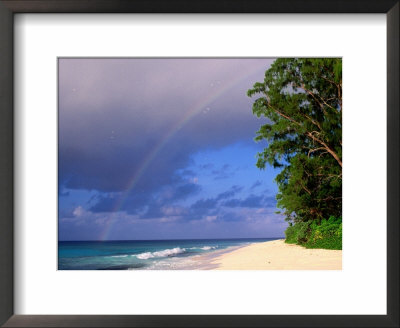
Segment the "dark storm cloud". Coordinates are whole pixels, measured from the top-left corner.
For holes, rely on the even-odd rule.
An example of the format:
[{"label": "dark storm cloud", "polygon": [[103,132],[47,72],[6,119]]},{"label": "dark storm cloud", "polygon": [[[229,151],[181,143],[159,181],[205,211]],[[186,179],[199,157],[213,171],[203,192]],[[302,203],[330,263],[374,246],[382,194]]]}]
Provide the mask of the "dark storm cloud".
[{"label": "dark storm cloud", "polygon": [[166,206],[170,206],[177,201],[186,199],[187,197],[198,194],[202,189],[199,185],[192,183],[175,183],[158,191],[160,194],[156,196],[149,192],[139,190],[128,193],[120,193],[120,195],[116,196],[112,194],[102,194],[98,196],[94,205],[88,209],[93,213],[106,212],[111,212],[120,210],[124,210],[129,214],[136,214],[146,209],[145,213],[141,215],[141,218],[152,218],[161,213],[161,209]]},{"label": "dark storm cloud", "polygon": [[231,165],[227,164],[226,164],[221,167],[221,168],[213,170],[212,171],[211,173],[214,175],[214,180],[218,180],[227,179],[233,176],[234,175],[234,171],[232,169]]},{"label": "dark storm cloud", "polygon": [[59,190],[58,195],[62,197],[64,197],[69,196],[70,192],[66,192],[60,189]]},{"label": "dark storm cloud", "polygon": [[[195,202],[190,208],[190,210],[181,218],[185,221],[197,220],[204,219],[211,216],[215,216],[216,219],[220,221],[233,222],[241,221],[247,218],[247,214],[236,211],[232,211],[233,208],[245,208],[253,210],[267,208],[274,209],[276,205],[276,200],[272,197],[257,195],[251,195],[243,199],[233,199],[226,201],[222,201],[223,198],[211,198],[201,199]],[[225,193],[220,193],[227,195],[229,191]],[[237,191],[240,190],[244,188],[238,188]]]},{"label": "dark storm cloud", "polygon": [[194,173],[194,171],[189,169],[186,169],[181,172],[181,176],[184,176],[193,177],[197,175],[195,171]]},{"label": "dark storm cloud", "polygon": [[201,186],[193,183],[185,183],[183,184],[173,184],[167,187],[162,188],[157,196],[151,195],[148,193],[142,193],[142,197],[148,196],[148,199],[143,199],[137,204],[134,202],[127,201],[127,205],[124,206],[124,208],[128,213],[133,214],[137,213],[145,206],[148,210],[139,217],[143,219],[149,218],[153,218],[159,216],[168,216],[170,215],[175,216],[176,214],[174,211],[169,214],[162,211],[163,208],[170,207],[174,205],[178,201],[184,200],[191,196],[198,194],[201,190]]},{"label": "dark storm cloud", "polygon": [[74,208],[72,207],[68,207],[70,208],[59,208],[58,210],[58,214],[60,218],[71,218],[75,215],[73,215]]},{"label": "dark storm cloud", "polygon": [[232,186],[231,189],[228,190],[219,194],[216,199],[219,200],[227,199],[232,197],[236,195],[236,194],[242,190],[243,190],[243,187],[235,185],[236,186]]},{"label": "dark storm cloud", "polygon": [[243,216],[237,213],[228,212],[224,212],[224,213],[218,215],[217,219],[223,221],[228,222],[238,222],[243,220]]},{"label": "dark storm cloud", "polygon": [[199,185],[191,183],[186,183],[188,184],[181,185],[174,188],[172,195],[169,199],[173,201],[185,199],[190,196],[191,196],[200,192],[201,188]]},{"label": "dark storm cloud", "polygon": [[[197,201],[188,208],[180,206],[175,206],[174,202],[178,200],[185,199],[188,195],[188,193],[197,193],[200,189],[200,187],[196,185],[189,185],[182,186],[175,189],[171,188],[174,193],[172,195],[167,192],[167,197],[160,197],[154,198],[146,202],[146,206],[147,210],[142,214],[140,215],[140,219],[149,219],[163,217],[171,217],[179,216],[184,221],[188,221],[201,219],[203,216],[216,209],[217,200],[213,199],[201,199]],[[175,193],[176,190],[180,190],[180,192]]]},{"label": "dark storm cloud", "polygon": [[190,211],[181,219],[184,221],[192,221],[204,219],[205,217],[215,215],[218,213],[219,209],[217,205],[217,202],[213,199],[208,199],[204,200],[199,200],[195,206],[190,206]]},{"label": "dark storm cloud", "polygon": [[262,195],[256,195],[252,194],[247,197],[248,198],[242,199],[232,199],[227,201],[223,203],[223,206],[230,207],[242,207],[255,208],[268,207],[272,207],[276,205],[276,201],[274,197],[266,197]]},{"label": "dark storm cloud", "polygon": [[[140,215],[140,219],[146,219],[160,217],[176,216],[178,214],[174,211],[169,212],[163,211],[166,208],[172,207],[175,201],[184,199],[191,195],[199,193],[201,189],[197,184],[187,184],[174,188],[170,188],[170,192],[167,192],[167,197],[159,197],[144,201],[141,203],[147,205],[147,210],[144,214]],[[181,210],[179,214],[183,221],[189,221],[202,219],[204,216],[216,214],[219,210],[220,206],[219,205],[221,201],[232,197],[245,188],[236,185],[225,191],[219,194],[214,198],[203,198],[198,200],[193,203],[185,210]],[[131,213],[135,213],[133,210]]]},{"label": "dark storm cloud", "polygon": [[62,184],[59,184],[58,187],[58,194],[60,197],[64,197],[69,196],[70,193],[69,192],[68,190],[67,192]]},{"label": "dark storm cloud", "polygon": [[207,199],[201,199],[192,204],[191,208],[194,209],[208,209],[216,207],[217,201],[216,199],[209,198]]},{"label": "dark storm cloud", "polygon": [[127,196],[120,197],[112,194],[104,194],[97,197],[97,203],[88,210],[94,213],[98,213],[111,212],[123,209],[129,214],[139,214],[138,219],[151,219],[159,217],[172,217],[179,216],[182,221],[190,221],[203,219],[207,216],[217,215],[221,220],[230,216],[230,221],[234,221],[240,216],[231,212],[226,213],[222,207],[233,208],[271,208],[276,206],[276,202],[275,198],[271,196],[257,195],[252,194],[242,199],[232,198],[243,190],[245,187],[235,185],[213,198],[201,198],[195,201],[188,207],[179,207],[180,211],[172,210],[167,210],[176,208],[175,202],[200,193],[201,188],[198,184],[191,183],[170,186],[162,188],[156,196],[149,193],[132,193]]},{"label": "dark storm cloud", "polygon": [[206,163],[208,164],[201,165],[200,168],[201,169],[205,170],[209,170],[213,168],[214,166],[214,164],[210,163]]},{"label": "dark storm cloud", "polygon": [[[177,186],[177,197],[182,193],[196,193],[195,188],[186,191],[176,177],[176,171],[189,165],[193,154],[206,148],[216,149],[246,138],[249,142],[261,123],[251,114],[251,100],[246,97],[246,91],[254,82],[262,79],[265,70],[272,61],[267,59],[235,60],[202,59],[188,60],[143,59],[127,60],[61,59],[59,67],[59,181],[61,186],[72,189],[96,190],[100,192],[125,192],[134,204],[139,191],[147,198],[164,186]],[[96,211],[112,209],[114,204],[110,197],[103,197],[92,209]],[[121,207],[133,211],[134,205],[126,201]]]},{"label": "dark storm cloud", "polygon": [[[226,191],[221,193],[214,198],[203,198],[194,202],[186,212],[182,214],[181,219],[184,221],[188,221],[204,219],[207,216],[217,215],[218,219],[230,221],[237,221],[244,218],[243,215],[229,211],[227,212],[223,207],[231,208],[235,208],[239,207],[244,208],[250,208],[254,209],[259,208],[274,208],[276,205],[276,201],[274,197],[261,195],[250,195],[242,199],[229,199],[244,189],[243,187],[235,185]],[[157,204],[156,209],[152,209],[152,218],[156,213],[160,213],[159,209],[163,206]]]},{"label": "dark storm cloud", "polygon": [[89,208],[90,211],[95,213],[100,212],[109,212],[114,211],[118,203],[119,199],[111,196],[109,195],[100,195],[98,196],[97,197],[96,202],[93,206]]},{"label": "dark storm cloud", "polygon": [[276,197],[274,196],[268,196],[264,197],[264,206],[269,207],[275,207],[277,203]]},{"label": "dark storm cloud", "polygon": [[252,190],[262,185],[262,182],[258,180],[249,188]]}]

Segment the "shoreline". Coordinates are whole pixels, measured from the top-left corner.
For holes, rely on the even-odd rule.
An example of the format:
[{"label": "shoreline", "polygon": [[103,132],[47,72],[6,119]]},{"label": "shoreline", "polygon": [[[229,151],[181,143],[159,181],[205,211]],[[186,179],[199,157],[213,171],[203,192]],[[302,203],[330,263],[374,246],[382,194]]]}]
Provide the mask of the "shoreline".
[{"label": "shoreline", "polygon": [[245,247],[252,245],[251,243],[250,245],[232,246],[225,249],[219,250],[215,250],[211,252],[206,254],[198,255],[193,256],[193,261],[194,259],[196,263],[192,266],[183,267],[182,269],[185,270],[213,270],[218,268],[218,264],[213,263],[215,260],[226,255],[234,252]]},{"label": "shoreline", "polygon": [[342,270],[342,250],[310,249],[297,245],[284,243],[284,239],[276,240],[246,245],[211,257],[203,259],[210,263],[203,265],[199,263],[199,269],[220,270]]},{"label": "shoreline", "polygon": [[232,243],[215,243],[208,243],[213,246],[203,246],[207,243],[181,245],[167,244],[155,249],[148,248],[140,249],[140,253],[105,255],[80,258],[78,265],[68,267],[65,263],[70,257],[59,258],[59,270],[342,270],[342,250],[310,249],[294,244],[286,244],[284,239],[265,239],[263,240],[242,242],[238,244]]}]

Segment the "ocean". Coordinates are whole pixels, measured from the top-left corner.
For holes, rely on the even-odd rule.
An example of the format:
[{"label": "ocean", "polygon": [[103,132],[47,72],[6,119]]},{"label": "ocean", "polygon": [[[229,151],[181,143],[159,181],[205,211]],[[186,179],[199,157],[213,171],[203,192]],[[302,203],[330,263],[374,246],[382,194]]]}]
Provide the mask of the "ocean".
[{"label": "ocean", "polygon": [[268,238],[264,239],[225,239],[179,240],[115,241],[60,241],[58,244],[58,270],[180,270],[209,269],[213,267],[210,263],[212,259],[222,254],[253,243],[269,241],[279,239],[277,238]]}]

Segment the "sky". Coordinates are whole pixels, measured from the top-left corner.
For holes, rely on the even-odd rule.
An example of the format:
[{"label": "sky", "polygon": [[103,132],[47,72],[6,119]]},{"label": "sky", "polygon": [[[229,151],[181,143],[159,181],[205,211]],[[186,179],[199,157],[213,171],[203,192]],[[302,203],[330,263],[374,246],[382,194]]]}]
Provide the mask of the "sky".
[{"label": "sky", "polygon": [[255,99],[247,97],[247,91],[256,82],[261,82],[273,59],[159,58],[79,59],[65,58],[59,60],[59,101],[58,216],[59,240],[147,240],[170,239],[265,238],[282,237],[287,224],[282,215],[275,213],[277,188],[274,179],[278,171],[270,167],[262,171],[256,167],[256,154],[266,147],[266,142],[255,142],[256,131],[267,121],[252,114],[252,104]]}]

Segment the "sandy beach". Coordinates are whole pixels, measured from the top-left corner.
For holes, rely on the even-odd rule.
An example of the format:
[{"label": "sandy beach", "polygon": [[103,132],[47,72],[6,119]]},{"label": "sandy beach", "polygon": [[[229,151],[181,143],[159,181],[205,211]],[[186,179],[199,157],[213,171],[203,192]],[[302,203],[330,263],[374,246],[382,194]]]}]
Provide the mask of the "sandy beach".
[{"label": "sandy beach", "polygon": [[214,270],[342,270],[342,250],[307,249],[299,245],[286,244],[283,239],[278,240],[252,244],[221,255],[213,259],[211,263]]}]

